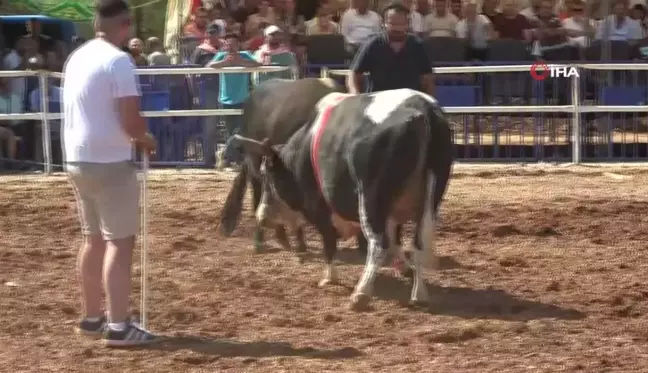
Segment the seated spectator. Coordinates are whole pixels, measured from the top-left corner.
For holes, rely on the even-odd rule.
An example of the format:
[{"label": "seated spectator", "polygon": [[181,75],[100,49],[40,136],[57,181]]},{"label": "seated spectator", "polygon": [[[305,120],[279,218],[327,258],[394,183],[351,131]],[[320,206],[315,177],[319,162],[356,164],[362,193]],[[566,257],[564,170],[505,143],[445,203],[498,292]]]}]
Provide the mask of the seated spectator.
[{"label": "seated spectator", "polygon": [[259,2],[258,10],[256,13],[249,15],[244,25],[245,33],[247,39],[253,36],[259,28],[261,23],[266,23],[271,25],[276,23],[276,19],[273,8],[272,8],[267,0],[263,0]]},{"label": "seated spectator", "polygon": [[[0,114],[19,114],[24,112],[22,102],[23,102],[22,98],[11,91],[11,86],[6,78],[0,78]],[[6,121],[2,121],[2,123],[8,123],[10,127],[14,128],[16,126],[21,123],[21,121],[14,119]]]},{"label": "seated spectator", "polygon": [[583,0],[575,0],[570,4],[569,17],[562,21],[562,25],[567,31],[571,44],[580,47],[586,47],[588,38],[594,36],[595,28],[594,20],[590,19],[585,16],[585,4]]},{"label": "seated spectator", "polygon": [[643,33],[643,37],[648,37],[648,21],[647,17],[648,13],[648,10],[644,4],[635,4],[632,8],[630,13],[630,17],[635,20],[639,22],[642,28]]},{"label": "seated spectator", "polygon": [[129,53],[133,59],[135,66],[147,66],[148,62],[147,57],[143,53],[143,43],[141,39],[133,38],[129,41],[128,50]]},{"label": "seated spectator", "polygon": [[529,21],[533,21],[536,20],[538,11],[542,0],[531,0],[531,2],[530,6],[525,8],[520,11],[520,14],[526,17]]},{"label": "seated spectator", "polygon": [[292,54],[291,50],[284,43],[284,35],[282,30],[277,25],[270,25],[264,30],[265,42],[256,52],[254,55],[255,59],[262,64],[267,65],[271,64],[271,56],[278,54],[284,54],[288,53]]},{"label": "seated spectator", "polygon": [[460,20],[464,17],[462,0],[450,0],[450,12],[457,17],[458,20]]},{"label": "seated spectator", "polygon": [[190,22],[183,27],[183,36],[188,37],[193,37],[198,38],[202,40],[206,37],[206,29],[208,22],[208,14],[206,9],[201,7],[197,9],[191,17]]},{"label": "seated spectator", "polygon": [[351,7],[343,14],[340,22],[341,32],[344,36],[348,45],[350,46],[350,52],[354,53],[359,47],[373,35],[381,32],[381,18],[376,12],[369,10],[369,0],[351,0]]},{"label": "seated spectator", "polygon": [[466,40],[468,48],[467,59],[471,60],[475,59],[480,60],[485,60],[488,44],[488,40],[492,38],[494,33],[492,24],[486,16],[477,13],[477,5],[474,1],[467,3],[464,9],[465,18],[459,21],[456,26],[456,36]]},{"label": "seated spectator", "polygon": [[567,37],[567,30],[563,28],[560,20],[553,13],[553,4],[551,0],[541,0],[538,10],[535,21],[531,22],[534,26],[532,33],[534,41],[534,45],[532,49],[532,55],[539,56],[546,50],[560,48],[568,45],[569,41]]},{"label": "seated spectator", "polygon": [[215,23],[219,25],[222,33],[220,36],[223,37],[227,28],[228,22],[224,9],[220,3],[216,3],[213,7],[209,12],[209,19],[210,19],[209,23]]},{"label": "seated spectator", "polygon": [[424,19],[424,26],[426,34],[431,37],[456,37],[456,26],[459,20],[456,16],[448,11],[448,5],[446,0],[436,0],[434,4],[434,12],[427,15]]},{"label": "seated spectator", "polygon": [[171,60],[169,56],[165,53],[164,48],[160,39],[156,37],[149,37],[147,40],[147,47],[148,55],[147,57],[149,66],[171,65]]},{"label": "seated spectator", "polygon": [[423,16],[417,11],[413,0],[403,0],[403,5],[410,10],[409,20],[410,26],[410,32],[419,35],[423,34],[424,25],[423,20]]},{"label": "seated spectator", "polygon": [[305,33],[305,21],[302,16],[297,15],[294,0],[283,0],[280,4],[280,6],[275,7],[276,21],[276,25],[283,29],[285,33],[291,35],[299,33],[302,28]]},{"label": "seated spectator", "polygon": [[[224,73],[220,74],[219,102],[224,109],[241,109],[244,101],[249,96],[250,73]],[[240,67],[256,67],[261,65],[250,52],[239,50],[239,34],[226,34],[227,47],[225,51],[218,52],[211,63],[206,67],[218,68],[239,66]],[[242,116],[238,115],[224,116],[228,138],[225,148],[218,155],[218,167],[223,168],[231,164],[242,161],[241,153],[235,147],[233,136],[240,128]],[[217,130],[216,126],[209,126],[206,130],[203,148],[205,160],[208,166],[213,166],[215,162],[216,138]]]},{"label": "seated spectator", "polygon": [[629,17],[628,2],[627,0],[616,0],[613,9],[613,14],[604,18],[597,28],[595,36],[596,40],[623,40],[631,42],[635,42],[643,38],[643,32],[640,22]]},{"label": "seated spectator", "polygon": [[516,0],[503,0],[502,13],[493,16],[492,20],[493,26],[498,38],[502,39],[525,40],[530,40],[530,33],[526,31],[532,29],[532,26],[529,20],[525,16],[518,12]]},{"label": "seated spectator", "polygon": [[243,44],[242,49],[249,51],[257,51],[265,42],[264,30],[270,25],[264,22],[259,24],[259,29],[247,40]]},{"label": "seated spectator", "polygon": [[[0,70],[24,70],[23,56],[16,50],[8,48],[6,45],[4,36],[0,34],[0,53],[2,53],[2,63],[0,67]],[[15,78],[5,78],[5,85],[6,83],[11,93],[20,97],[25,97],[26,83],[26,78],[22,77]]]},{"label": "seated spectator", "polygon": [[332,20],[333,13],[332,12],[331,6],[329,3],[323,2],[318,7],[316,16],[312,19],[306,22],[306,35],[331,34],[339,34],[340,32],[339,25]]},{"label": "seated spectator", "polygon": [[424,18],[429,14],[430,14],[430,4],[429,0],[416,0],[415,8],[418,13]]},{"label": "seated spectator", "polygon": [[482,14],[487,17],[488,17],[492,24],[494,18],[502,13],[498,10],[499,5],[499,1],[497,0],[484,0],[482,5],[482,9],[481,14]]}]

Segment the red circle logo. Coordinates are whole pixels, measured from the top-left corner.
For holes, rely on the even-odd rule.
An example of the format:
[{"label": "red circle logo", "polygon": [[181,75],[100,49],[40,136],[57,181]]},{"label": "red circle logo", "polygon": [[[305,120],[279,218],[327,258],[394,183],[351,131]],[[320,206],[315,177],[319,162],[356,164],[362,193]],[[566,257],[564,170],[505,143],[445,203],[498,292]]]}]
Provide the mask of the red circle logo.
[{"label": "red circle logo", "polygon": [[549,75],[550,73],[548,65],[542,61],[537,61],[539,62],[536,62],[532,65],[530,70],[530,74],[533,79],[537,81],[542,81],[546,79]]}]

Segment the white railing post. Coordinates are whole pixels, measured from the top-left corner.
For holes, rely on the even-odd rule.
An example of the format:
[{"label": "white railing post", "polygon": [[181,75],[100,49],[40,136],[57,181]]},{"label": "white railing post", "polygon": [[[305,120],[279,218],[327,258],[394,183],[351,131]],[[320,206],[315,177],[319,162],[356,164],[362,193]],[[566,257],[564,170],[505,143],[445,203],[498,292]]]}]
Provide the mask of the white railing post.
[{"label": "white railing post", "polygon": [[41,127],[43,152],[45,167],[44,171],[48,176],[52,171],[52,159],[51,138],[51,134],[48,115],[49,111],[48,105],[49,97],[48,90],[49,78],[48,80],[49,75],[47,71],[41,70],[38,74],[40,90],[41,118],[42,122]]},{"label": "white railing post", "polygon": [[329,76],[329,69],[325,67],[322,67],[320,71],[320,77],[323,78],[328,78]]},{"label": "white railing post", "polygon": [[[579,74],[572,76],[572,104],[573,108],[571,125],[572,129],[572,134],[571,138],[572,144],[572,162],[575,164],[581,164],[582,133],[581,128],[581,114],[580,110],[581,98],[581,82]],[[582,69],[579,73],[583,71]]]}]

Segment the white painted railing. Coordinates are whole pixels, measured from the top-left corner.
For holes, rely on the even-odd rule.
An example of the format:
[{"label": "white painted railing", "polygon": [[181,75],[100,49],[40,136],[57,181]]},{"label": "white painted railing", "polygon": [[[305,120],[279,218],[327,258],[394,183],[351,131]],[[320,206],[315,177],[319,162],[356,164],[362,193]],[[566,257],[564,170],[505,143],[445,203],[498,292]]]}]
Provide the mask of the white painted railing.
[{"label": "white painted railing", "polygon": [[[516,113],[571,113],[572,139],[572,162],[581,163],[581,132],[580,113],[620,112],[648,112],[648,105],[620,106],[581,105],[581,90],[580,77],[572,76],[572,105],[566,105],[487,106],[455,107],[443,107],[446,112],[452,114]],[[0,114],[0,121],[15,120],[42,120],[43,151],[45,160],[45,173],[51,173],[52,162],[49,120],[61,119],[60,113],[48,113],[47,86],[49,77],[64,78],[62,74],[43,71],[0,71],[0,78],[15,78],[33,76],[38,76],[41,89],[41,112],[37,113],[7,114]],[[234,73],[265,73],[292,70],[294,79],[296,75],[295,68],[288,66],[267,66],[255,68],[230,67],[217,69],[211,68],[171,68],[139,69],[135,70],[138,75],[180,75]],[[434,69],[435,74],[457,74],[526,72],[530,71],[532,65],[508,65],[500,66],[438,67]],[[201,110],[190,110],[145,111],[141,114],[146,117],[210,116],[215,115],[240,115],[243,111],[230,109],[217,109]],[[581,70],[648,70],[648,64],[636,63],[638,64],[583,64],[557,65],[563,67],[575,67]],[[349,70],[336,70],[322,69],[322,76],[339,75],[346,75]]]}]

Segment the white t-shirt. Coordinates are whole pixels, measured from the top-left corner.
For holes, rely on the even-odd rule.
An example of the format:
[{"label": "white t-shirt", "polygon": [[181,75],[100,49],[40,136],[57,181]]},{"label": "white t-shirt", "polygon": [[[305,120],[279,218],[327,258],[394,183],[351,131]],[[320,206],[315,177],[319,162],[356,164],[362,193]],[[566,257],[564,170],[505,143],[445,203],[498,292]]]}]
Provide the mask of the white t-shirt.
[{"label": "white t-shirt", "polygon": [[349,9],[342,15],[340,23],[341,32],[349,43],[360,44],[367,40],[372,35],[381,32],[381,18],[376,12],[369,10],[365,15],[359,15],[356,9]]},{"label": "white t-shirt", "polygon": [[[473,25],[474,30],[472,34],[472,47],[477,48],[486,48],[489,37],[489,27],[491,23],[489,19],[484,15],[478,14]],[[467,19],[462,19],[457,23],[456,28],[456,33],[458,38],[468,39],[469,35],[469,29],[471,25],[468,23]]]},{"label": "white t-shirt", "polygon": [[425,32],[431,37],[455,37],[455,29],[458,22],[458,18],[454,15],[448,12],[443,16],[438,16],[434,13],[429,14],[424,18],[424,22]]},{"label": "white t-shirt", "polygon": [[[562,23],[563,28],[570,30],[581,31],[585,31],[585,18],[582,22],[577,22],[572,16],[563,20]],[[579,36],[575,37],[570,37],[568,38],[572,45],[583,47],[587,47],[587,37],[583,36]],[[589,23],[592,29],[595,29],[595,21],[589,18]]]},{"label": "white t-shirt", "polygon": [[130,160],[132,153],[131,139],[122,129],[116,105],[116,98],[140,95],[130,56],[105,40],[97,38],[88,42],[73,52],[66,63],[64,70],[63,93],[63,137],[65,162],[111,163]]},{"label": "white t-shirt", "polygon": [[411,11],[409,17],[411,32],[416,33],[422,33],[424,29],[424,24],[422,15],[419,12],[415,11]]}]

